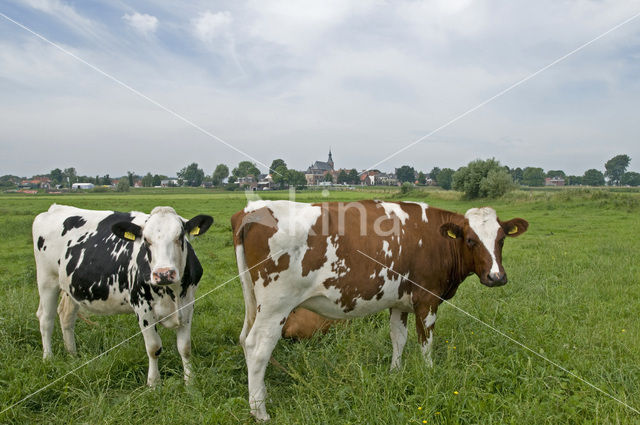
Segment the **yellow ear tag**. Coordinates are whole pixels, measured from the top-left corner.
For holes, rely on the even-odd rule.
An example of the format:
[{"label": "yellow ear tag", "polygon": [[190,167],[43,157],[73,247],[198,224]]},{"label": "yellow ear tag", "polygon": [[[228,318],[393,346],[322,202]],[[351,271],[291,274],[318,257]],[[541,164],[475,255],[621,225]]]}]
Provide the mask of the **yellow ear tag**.
[{"label": "yellow ear tag", "polygon": [[136,237],[133,233],[127,231],[125,232],[124,233],[124,238],[133,241],[135,241]]},{"label": "yellow ear tag", "polygon": [[514,234],[518,232],[518,227],[514,225],[514,227],[510,230],[509,230],[508,234],[510,235]]},{"label": "yellow ear tag", "polygon": [[200,228],[196,226],[197,227],[193,228],[191,232],[190,233],[190,234],[195,236],[199,235],[200,231]]},{"label": "yellow ear tag", "polygon": [[451,230],[447,230],[447,232],[448,236],[454,239],[458,238],[457,237],[457,235]]}]

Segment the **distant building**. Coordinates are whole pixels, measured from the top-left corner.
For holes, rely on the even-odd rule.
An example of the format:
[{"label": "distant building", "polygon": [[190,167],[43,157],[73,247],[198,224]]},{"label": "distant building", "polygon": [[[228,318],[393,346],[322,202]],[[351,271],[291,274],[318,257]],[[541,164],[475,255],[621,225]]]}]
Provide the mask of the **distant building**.
[{"label": "distant building", "polygon": [[22,180],[19,186],[22,188],[28,188],[35,189],[39,188],[44,189],[50,189],[51,185],[51,181],[48,177],[42,176],[35,176],[28,180]]},{"label": "distant building", "polygon": [[271,174],[261,174],[259,177],[257,184],[257,190],[269,190],[273,188],[273,179]]},{"label": "distant building", "polygon": [[94,184],[90,183],[73,183],[72,186],[72,190],[79,190],[77,189],[84,190],[89,190],[94,188]]},{"label": "distant building", "polygon": [[393,186],[397,186],[398,184],[398,180],[396,174],[392,173],[377,173],[379,174],[375,175],[374,180],[375,185]]},{"label": "distant building", "polygon": [[180,184],[179,183],[178,179],[164,179],[166,180],[161,180],[160,186],[163,187],[176,187]]},{"label": "distant building", "polygon": [[549,177],[545,179],[545,186],[565,186],[565,179],[559,176],[554,176],[556,177]]},{"label": "distant building", "polygon": [[306,180],[308,185],[317,185],[321,182],[325,181],[325,175],[329,173],[332,177],[333,182],[335,182],[337,175],[337,173],[334,168],[334,162],[333,162],[331,150],[329,150],[328,159],[326,162],[316,161],[306,170],[305,175]]}]

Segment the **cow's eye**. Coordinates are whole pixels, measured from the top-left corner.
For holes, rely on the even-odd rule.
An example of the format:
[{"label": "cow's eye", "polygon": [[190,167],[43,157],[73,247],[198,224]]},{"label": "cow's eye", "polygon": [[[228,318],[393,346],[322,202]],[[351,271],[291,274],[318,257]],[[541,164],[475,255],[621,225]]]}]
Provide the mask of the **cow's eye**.
[{"label": "cow's eye", "polygon": [[471,247],[473,247],[475,245],[475,241],[473,239],[469,238],[467,238],[467,244]]},{"label": "cow's eye", "polygon": [[499,238],[498,242],[501,247],[503,246],[505,239],[504,237],[500,239]]}]

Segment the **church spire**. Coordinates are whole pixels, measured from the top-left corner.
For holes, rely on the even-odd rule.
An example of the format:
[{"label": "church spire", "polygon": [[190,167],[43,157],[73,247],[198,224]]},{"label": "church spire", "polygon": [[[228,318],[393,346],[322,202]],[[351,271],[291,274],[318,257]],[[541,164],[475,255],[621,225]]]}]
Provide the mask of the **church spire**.
[{"label": "church spire", "polygon": [[334,163],[332,157],[331,149],[329,149],[328,159],[327,163],[331,166],[332,170],[334,167]]}]

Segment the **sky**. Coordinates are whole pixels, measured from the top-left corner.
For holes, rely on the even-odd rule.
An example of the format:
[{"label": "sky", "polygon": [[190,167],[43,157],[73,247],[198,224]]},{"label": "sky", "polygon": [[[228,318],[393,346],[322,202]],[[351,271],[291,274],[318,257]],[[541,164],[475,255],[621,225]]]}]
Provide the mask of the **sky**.
[{"label": "sky", "polygon": [[[264,171],[274,158],[283,158],[290,168],[303,170],[316,160],[325,161],[331,148],[336,168],[366,169],[622,22],[640,12],[640,1],[528,1],[412,0],[244,1],[170,2],[128,1],[2,0],[0,12],[102,71],[95,70],[0,15],[0,174],[26,176],[74,166],[80,175],[122,175],[127,172],[172,174],[194,161],[210,175],[219,162],[233,167],[243,160],[252,160]],[[590,168],[604,170],[605,161],[620,153],[632,157],[630,169],[640,172],[640,16],[376,167],[386,172],[405,164],[427,172],[435,166],[457,169],[472,160],[494,157],[510,167],[535,166],[580,175]],[[146,99],[116,83],[101,71],[137,91]],[[248,154],[249,159],[228,145]]]}]

